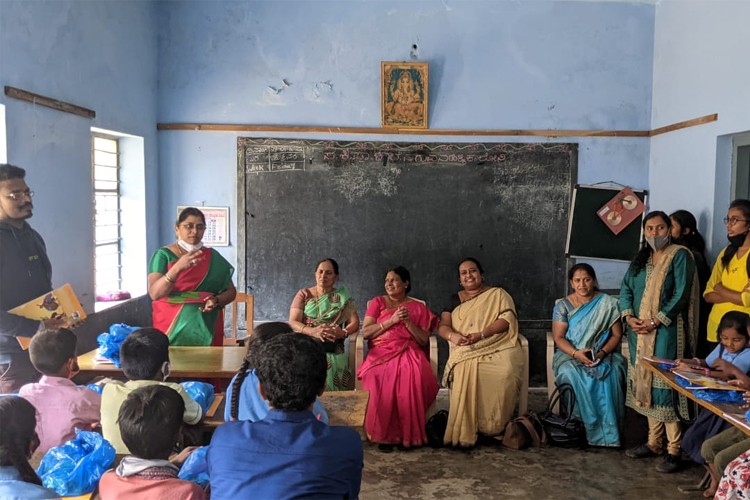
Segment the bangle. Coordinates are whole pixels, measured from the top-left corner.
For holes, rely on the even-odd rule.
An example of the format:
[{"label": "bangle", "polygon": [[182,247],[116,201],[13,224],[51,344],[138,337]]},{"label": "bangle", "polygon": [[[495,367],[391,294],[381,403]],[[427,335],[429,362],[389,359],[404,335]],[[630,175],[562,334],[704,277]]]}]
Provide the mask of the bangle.
[{"label": "bangle", "polygon": [[598,351],[604,354],[604,356],[607,356],[608,355],[607,351],[604,351],[606,350],[602,348]]},{"label": "bangle", "polygon": [[379,326],[381,331],[385,329],[382,323],[378,323]]},{"label": "bangle", "polygon": [[483,341],[485,338],[485,336],[483,332],[481,330],[480,333],[480,337]]},{"label": "bangle", "polygon": [[574,349],[573,353],[572,353],[571,357],[575,358],[576,353],[580,350],[578,349]]},{"label": "bangle", "polygon": [[175,283],[175,280],[169,276],[168,272],[163,275],[166,281],[173,284]]},{"label": "bangle", "polygon": [[449,333],[448,341],[452,343],[452,337],[453,333],[451,333],[453,332]]},{"label": "bangle", "polygon": [[650,322],[651,326],[655,329],[657,328],[657,326],[653,319],[651,319]]},{"label": "bangle", "polygon": [[300,333],[305,334],[305,331],[304,330],[306,326],[303,326],[301,330],[300,329]]}]

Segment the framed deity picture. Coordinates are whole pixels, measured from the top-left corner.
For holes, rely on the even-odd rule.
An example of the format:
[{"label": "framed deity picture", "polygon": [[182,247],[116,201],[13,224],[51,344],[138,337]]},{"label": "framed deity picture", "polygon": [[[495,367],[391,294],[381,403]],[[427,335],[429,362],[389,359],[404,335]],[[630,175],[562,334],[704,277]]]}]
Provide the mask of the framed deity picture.
[{"label": "framed deity picture", "polygon": [[381,101],[382,127],[397,128],[428,129],[428,62],[381,62]]}]

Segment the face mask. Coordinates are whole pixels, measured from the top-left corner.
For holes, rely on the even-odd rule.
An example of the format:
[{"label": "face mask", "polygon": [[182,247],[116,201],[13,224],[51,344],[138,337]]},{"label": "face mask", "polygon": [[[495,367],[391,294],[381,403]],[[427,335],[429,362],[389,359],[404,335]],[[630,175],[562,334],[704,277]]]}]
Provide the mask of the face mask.
[{"label": "face mask", "polygon": [[737,234],[739,235],[730,236],[728,235],[727,237],[731,246],[738,248],[739,247],[744,243],[746,236],[747,233]]},{"label": "face mask", "polygon": [[162,366],[163,381],[167,379],[171,373],[171,363],[169,362],[164,362]]},{"label": "face mask", "polygon": [[652,250],[656,251],[660,250],[669,244],[670,240],[669,234],[664,236],[649,236],[645,237],[646,242],[652,249]]},{"label": "face mask", "polygon": [[184,250],[189,253],[190,252],[201,249],[203,247],[203,243],[202,241],[195,245],[192,245],[180,239],[178,239],[177,244]]}]

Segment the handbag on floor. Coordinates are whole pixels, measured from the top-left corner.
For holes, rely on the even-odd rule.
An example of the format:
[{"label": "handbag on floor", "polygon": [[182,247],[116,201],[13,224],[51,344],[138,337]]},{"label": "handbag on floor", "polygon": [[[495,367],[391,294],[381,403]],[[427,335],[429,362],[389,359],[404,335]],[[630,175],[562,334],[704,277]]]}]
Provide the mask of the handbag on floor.
[{"label": "handbag on floor", "polygon": [[428,443],[431,447],[436,448],[444,447],[444,436],[447,428],[448,418],[448,411],[444,410],[440,410],[429,418],[426,423],[426,432]]},{"label": "handbag on floor", "polygon": [[506,424],[502,440],[502,444],[507,447],[514,449],[523,449],[530,446],[545,447],[547,444],[547,437],[543,424],[534,412],[529,412],[521,416],[513,419]]},{"label": "handbag on floor", "polygon": [[[577,400],[572,385],[565,383],[558,385],[550,398],[547,409],[540,416],[541,420],[551,445],[569,448],[581,448],[586,446],[585,428],[582,421],[573,415]],[[551,411],[559,401],[559,415]]]}]

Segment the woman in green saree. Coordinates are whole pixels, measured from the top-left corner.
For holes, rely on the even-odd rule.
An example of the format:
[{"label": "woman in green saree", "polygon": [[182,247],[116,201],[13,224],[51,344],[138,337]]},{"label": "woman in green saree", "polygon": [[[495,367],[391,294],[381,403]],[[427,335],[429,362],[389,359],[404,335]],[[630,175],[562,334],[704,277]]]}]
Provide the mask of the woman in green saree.
[{"label": "woman in green saree", "polygon": [[149,264],[148,292],[152,300],[152,318],[153,326],[168,335],[171,345],[196,346],[223,345],[224,332],[223,307],[233,301],[237,292],[231,280],[234,269],[217,251],[203,246],[202,239],[206,226],[204,214],[196,208],[188,207],[181,212],[175,225],[176,242],[159,249],[152,257]]},{"label": "woman in green saree", "polygon": [[329,257],[319,262],[316,269],[316,285],[298,291],[290,307],[289,322],[295,332],[305,334],[321,341],[327,354],[328,365],[326,390],[332,391],[353,389],[354,381],[352,373],[353,367],[349,367],[344,345],[344,341],[349,335],[359,330],[359,320],[355,304],[345,286],[333,287],[338,279],[339,270],[337,262]]}]

